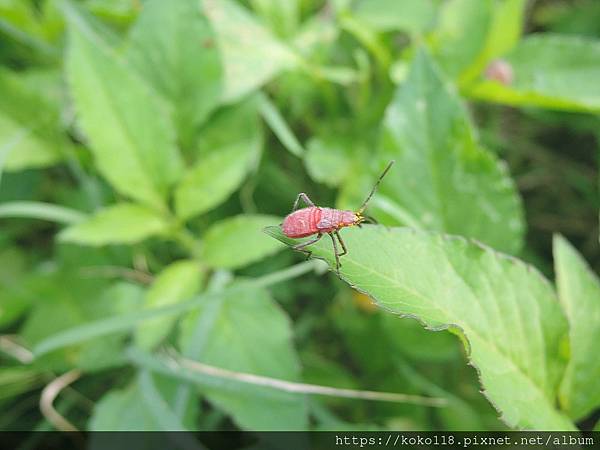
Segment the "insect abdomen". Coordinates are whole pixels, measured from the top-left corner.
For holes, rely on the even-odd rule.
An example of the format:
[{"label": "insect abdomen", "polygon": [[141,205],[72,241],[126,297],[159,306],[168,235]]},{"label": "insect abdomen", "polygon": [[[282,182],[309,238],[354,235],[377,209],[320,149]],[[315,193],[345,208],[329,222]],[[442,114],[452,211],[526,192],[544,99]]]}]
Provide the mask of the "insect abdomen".
[{"label": "insect abdomen", "polygon": [[287,237],[294,238],[305,237],[319,232],[317,225],[321,219],[321,208],[315,207],[308,207],[293,212],[286,217],[282,225],[282,231]]}]

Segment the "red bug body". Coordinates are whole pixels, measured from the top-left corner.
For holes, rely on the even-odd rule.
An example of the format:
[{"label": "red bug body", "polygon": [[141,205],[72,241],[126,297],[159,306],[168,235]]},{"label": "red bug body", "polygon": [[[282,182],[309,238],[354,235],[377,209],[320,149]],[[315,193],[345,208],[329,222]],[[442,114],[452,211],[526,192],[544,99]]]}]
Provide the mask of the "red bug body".
[{"label": "red bug body", "polygon": [[292,212],[286,217],[282,225],[282,231],[287,237],[294,238],[304,237],[319,233],[330,233],[345,227],[354,225],[359,222],[359,216],[352,211],[339,210],[330,208],[323,208],[312,206]]},{"label": "red bug body", "polygon": [[[292,211],[284,220],[281,226],[282,231],[288,238],[300,238],[315,235],[317,237],[293,246],[294,249],[303,251],[310,255],[310,252],[302,249],[319,241],[324,234],[328,234],[332,241],[336,263],[336,270],[339,275],[340,263],[340,258],[348,252],[339,232],[341,228],[358,225],[366,221],[376,222],[371,218],[362,214],[382,179],[395,161],[391,161],[386,168],[357,212],[327,208],[322,208],[315,205],[305,193],[300,193],[293,206]],[[301,199],[308,207],[297,209]],[[342,248],[342,252],[338,252],[336,238]]]}]

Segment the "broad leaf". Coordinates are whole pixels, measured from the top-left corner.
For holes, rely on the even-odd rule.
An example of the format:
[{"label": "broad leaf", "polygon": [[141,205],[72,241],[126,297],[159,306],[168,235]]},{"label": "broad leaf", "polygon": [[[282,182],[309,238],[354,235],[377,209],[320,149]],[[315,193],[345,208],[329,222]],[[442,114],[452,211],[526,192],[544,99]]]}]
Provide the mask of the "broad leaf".
[{"label": "broad leaf", "polygon": [[[201,269],[197,262],[189,260],[174,262],[167,267],[157,276],[145,297],[144,308],[149,309],[156,308],[191,299],[194,294],[199,290],[203,276]],[[176,318],[172,317],[163,317],[148,321],[138,327],[135,333],[135,340],[137,345],[143,348],[152,348],[167,336]]]},{"label": "broad leaf", "polygon": [[575,421],[584,417],[600,405],[600,359],[598,355],[597,347],[600,340],[600,283],[597,277],[578,253],[563,237],[556,236],[554,240],[554,254],[559,298],[570,325],[570,350],[571,356],[561,385],[560,394],[561,405]]},{"label": "broad leaf", "polygon": [[440,15],[439,23],[432,38],[432,47],[437,60],[446,73],[453,78],[458,78],[463,70],[473,63],[482,51],[485,44],[487,34],[491,26],[494,0],[450,0],[444,3]]},{"label": "broad leaf", "polygon": [[181,141],[189,148],[199,127],[217,106],[221,97],[222,69],[213,32],[207,19],[201,12],[201,2],[197,0],[179,0],[171,2],[160,0],[153,0],[145,3],[141,13],[131,32],[131,45],[128,52],[134,64],[161,94],[172,104],[176,123]]},{"label": "broad leaf", "polygon": [[[391,313],[419,319],[428,329],[438,330],[447,328],[463,337],[470,361],[478,369],[484,393],[501,414],[502,419],[511,427],[544,430],[573,430],[575,425],[556,407],[557,392],[565,364],[564,350],[568,341],[568,328],[552,285],[537,272],[520,261],[460,238],[407,229],[378,226],[344,229],[341,233],[349,252],[342,258],[341,277],[355,288],[368,294],[382,308]],[[335,264],[330,239],[324,239],[309,247],[315,257],[324,258],[331,266]],[[285,237],[277,226],[267,231],[276,238],[290,244],[298,242]]]},{"label": "broad leaf", "polygon": [[[384,124],[383,151],[386,160],[395,159],[396,163],[382,184],[380,190],[391,202],[388,212],[388,221],[398,224],[418,223],[421,227],[475,238],[497,249],[515,254],[521,249],[524,228],[520,198],[505,166],[479,144],[466,111],[456,94],[448,86],[425,53],[420,51],[415,60],[407,81],[400,87],[386,112]],[[401,214],[393,214],[393,210],[402,210],[411,217],[409,223]],[[384,212],[379,201],[377,210]]]},{"label": "broad leaf", "polygon": [[377,30],[382,32],[398,30],[407,32],[411,34],[419,34],[424,32],[432,23],[435,16],[435,9],[432,0],[380,0],[376,1],[368,0],[360,0],[356,5],[353,12],[355,16],[365,23]]},{"label": "broad leaf", "polygon": [[[187,354],[186,347],[197,345],[198,324],[211,327],[203,334],[203,344],[197,359],[202,362],[226,369],[294,381],[299,380],[300,368],[297,356],[292,344],[292,333],[289,319],[270,297],[266,290],[249,288],[237,294],[221,296],[203,304],[200,311],[187,317],[183,323],[181,339],[181,346]],[[240,392],[233,392],[216,388],[203,389],[210,401],[231,415],[236,423],[243,428],[254,430],[276,430],[305,429],[307,425],[307,411],[304,396],[290,396],[274,397],[264,396],[270,389],[254,386]],[[205,315],[210,315],[210,321],[205,321]],[[264,330],[267,323],[269,330]]]},{"label": "broad leaf", "polygon": [[209,228],[204,235],[203,260],[212,267],[226,268],[231,269],[242,267],[274,253],[281,249],[280,245],[262,233],[262,229],[267,226],[276,224],[281,222],[281,218],[276,216],[262,215],[252,215],[246,214],[228,218],[216,223]]},{"label": "broad leaf", "polygon": [[525,11],[527,4],[527,0],[496,0],[491,15],[491,23],[483,46],[477,57],[462,73],[459,82],[464,85],[470,82],[480,74],[482,73],[488,63],[495,58],[504,54],[517,45],[522,33]]},{"label": "broad leaf", "polygon": [[504,59],[512,67],[513,77],[512,83],[505,85],[489,80],[484,80],[466,89],[466,93],[474,98],[517,106],[537,106],[555,109],[578,111],[600,111],[600,87],[597,81],[600,76],[600,41],[581,37],[545,34],[528,36],[511,52]]},{"label": "broad leaf", "polygon": [[[64,328],[40,341],[33,349],[34,354],[38,357],[45,355],[53,351],[77,344],[83,341],[123,331],[130,331],[143,322],[157,318],[174,317],[190,311],[208,303],[212,304],[216,298],[222,298],[224,293],[218,292],[207,292],[190,300],[154,309],[124,313],[69,328]],[[313,263],[302,263],[274,273],[239,283],[227,289],[227,294],[233,296],[250,289],[264,287],[300,276],[314,269]]]},{"label": "broad leaf", "polygon": [[[63,149],[67,144],[60,132],[60,118],[58,101],[55,105],[48,99],[43,96],[36,84],[35,74],[25,72],[18,74],[5,70],[0,70],[0,96],[2,100],[0,104],[0,170],[15,171],[35,167],[43,167],[56,163],[62,156]],[[50,84],[59,81],[51,76]]]},{"label": "broad leaf", "polygon": [[175,132],[165,105],[137,73],[120,58],[104,39],[105,32],[101,31],[92,21],[72,6],[65,6],[69,23],[69,50],[67,60],[67,70],[72,94],[80,121],[90,143],[98,169],[119,192],[155,207],[164,207],[168,188],[179,178],[182,168],[182,162],[175,144]]},{"label": "broad leaf", "polygon": [[234,102],[250,92],[261,86],[282,71],[296,66],[298,61],[292,50],[279,41],[248,11],[236,2],[229,0],[204,0],[204,10],[217,34],[217,42],[223,58],[225,81],[224,91],[222,100],[228,103]]},{"label": "broad leaf", "polygon": [[26,201],[16,201],[14,202],[0,203],[0,218],[30,218],[40,220],[44,220],[68,224],[78,223],[86,219],[86,215],[78,211],[58,205],[49,203]]},{"label": "broad leaf", "polygon": [[[197,413],[197,406],[193,405],[188,409],[183,423],[176,418],[170,409],[175,402],[175,394],[178,383],[172,379],[157,375],[152,376],[145,372],[141,372],[137,380],[131,383],[124,389],[112,389],[105,394],[96,405],[89,426],[89,431],[181,431],[194,428],[194,423]],[[161,447],[155,447],[151,442],[156,440],[157,436],[152,436],[146,444],[150,448],[165,448],[163,442]],[[99,432],[99,441],[103,439]]]},{"label": "broad leaf", "polygon": [[288,151],[298,157],[301,157],[306,152],[284,119],[274,103],[263,93],[259,97],[260,111],[261,115],[282,144]]},{"label": "broad leaf", "polygon": [[[141,298],[141,289],[137,286],[126,283],[107,284],[101,280],[81,277],[76,270],[65,268],[63,270],[38,276],[36,280],[26,284],[28,291],[23,297],[30,297],[30,302],[33,307],[20,332],[28,345],[35,345],[54,334],[70,328],[82,325],[88,322],[135,310],[139,305]],[[115,366],[123,363],[121,350],[124,342],[125,333],[115,333],[110,336],[85,341],[77,340],[72,348],[53,352],[41,358],[36,358],[37,363],[53,370],[62,371],[75,366],[91,371]]]},{"label": "broad leaf", "polygon": [[349,176],[354,160],[354,155],[357,143],[355,139],[334,135],[330,136],[314,137],[309,140],[307,144],[307,152],[304,161],[307,170],[312,179],[331,187],[337,186]]},{"label": "broad leaf", "polygon": [[521,35],[526,4],[526,0],[451,0],[443,6],[439,27],[433,35],[432,44],[436,57],[443,69],[450,75],[458,80],[461,85],[465,85],[482,73],[489,61],[507,52],[516,45]]},{"label": "broad leaf", "polygon": [[0,267],[2,267],[0,274],[0,283],[3,287],[0,293],[0,327],[5,327],[16,320],[27,310],[32,299],[23,291],[27,291],[30,280],[33,276],[28,270],[27,257],[26,253],[15,246],[0,249]]},{"label": "broad leaf", "polygon": [[175,192],[175,207],[179,217],[187,219],[211,209],[224,201],[236,190],[256,161],[262,144],[261,131],[258,118],[255,101],[247,101],[241,104],[227,109],[210,121],[202,131],[197,147],[200,154],[196,163],[187,171]]},{"label": "broad leaf", "polygon": [[[44,26],[43,20],[38,9],[40,5],[20,0],[3,0],[0,4],[0,28],[3,34],[3,39],[10,38],[3,42],[7,44],[12,40],[35,52],[31,56],[34,61],[40,59],[45,62],[57,56],[57,49],[52,46],[49,42],[48,30]],[[10,49],[11,45],[4,45],[2,46]]]},{"label": "broad leaf", "polygon": [[301,18],[302,7],[301,0],[289,0],[284,2],[277,0],[249,0],[253,8],[278,36],[285,38],[290,37],[295,35]]},{"label": "broad leaf", "polygon": [[168,228],[168,224],[162,215],[146,207],[130,203],[121,203],[102,209],[87,220],[68,227],[59,234],[61,240],[80,244],[97,246],[109,244],[129,244],[141,241],[151,236],[165,232]]}]

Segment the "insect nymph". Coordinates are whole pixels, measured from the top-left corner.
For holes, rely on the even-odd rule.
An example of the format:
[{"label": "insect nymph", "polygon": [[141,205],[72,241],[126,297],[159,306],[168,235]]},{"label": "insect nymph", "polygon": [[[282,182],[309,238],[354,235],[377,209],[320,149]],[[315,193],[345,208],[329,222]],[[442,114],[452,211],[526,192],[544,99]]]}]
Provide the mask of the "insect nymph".
[{"label": "insect nymph", "polygon": [[[340,228],[358,225],[366,221],[376,222],[371,217],[363,215],[367,204],[375,192],[381,181],[395,162],[391,161],[380,176],[367,197],[358,211],[342,210],[318,207],[310,199],[305,193],[300,193],[293,206],[292,211],[284,220],[281,226],[283,233],[289,238],[298,238],[316,235],[313,239],[293,246],[294,250],[301,250],[310,245],[315,243],[322,238],[324,234],[328,234],[332,241],[336,263],[336,270],[339,276],[340,262],[340,257],[347,254],[347,248],[339,233]],[[301,199],[308,207],[297,209]],[[342,253],[338,252],[336,238],[342,249]]]}]

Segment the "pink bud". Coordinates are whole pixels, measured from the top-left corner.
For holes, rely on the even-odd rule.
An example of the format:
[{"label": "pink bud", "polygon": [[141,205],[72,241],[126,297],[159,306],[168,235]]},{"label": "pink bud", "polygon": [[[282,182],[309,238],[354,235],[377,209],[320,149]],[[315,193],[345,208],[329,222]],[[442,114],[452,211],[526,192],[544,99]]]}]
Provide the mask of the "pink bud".
[{"label": "pink bud", "polygon": [[489,80],[497,81],[503,85],[511,85],[514,79],[514,74],[512,66],[506,61],[501,59],[497,59],[490,62],[485,71],[485,78]]}]

